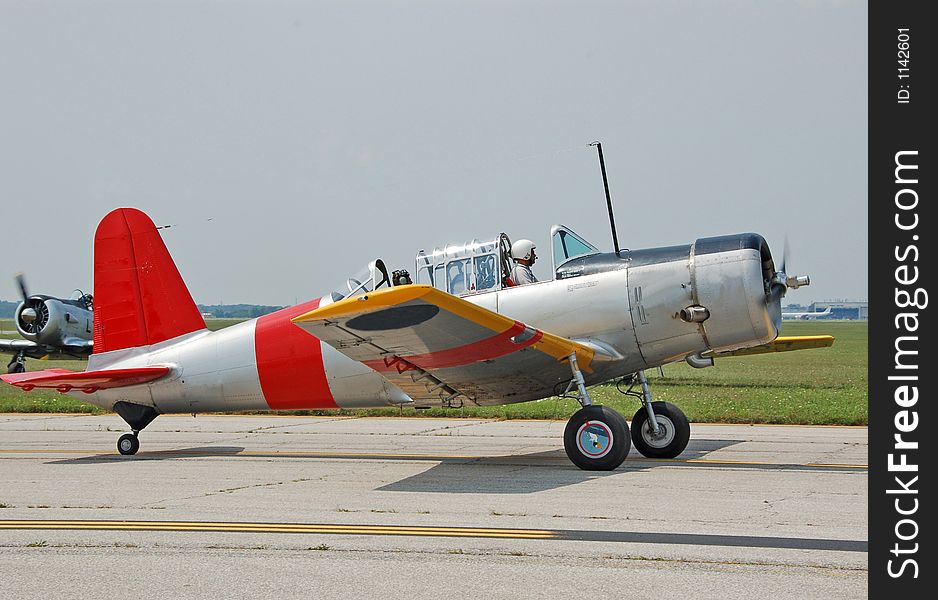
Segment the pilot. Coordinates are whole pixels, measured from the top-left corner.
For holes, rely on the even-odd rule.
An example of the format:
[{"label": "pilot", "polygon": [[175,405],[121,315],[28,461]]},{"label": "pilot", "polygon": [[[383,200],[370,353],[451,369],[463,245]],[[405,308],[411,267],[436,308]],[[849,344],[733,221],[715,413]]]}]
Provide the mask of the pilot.
[{"label": "pilot", "polygon": [[514,285],[524,285],[538,282],[531,269],[537,258],[535,251],[536,246],[531,240],[525,239],[519,239],[512,244],[511,251],[511,256],[516,263],[511,270],[510,277]]}]

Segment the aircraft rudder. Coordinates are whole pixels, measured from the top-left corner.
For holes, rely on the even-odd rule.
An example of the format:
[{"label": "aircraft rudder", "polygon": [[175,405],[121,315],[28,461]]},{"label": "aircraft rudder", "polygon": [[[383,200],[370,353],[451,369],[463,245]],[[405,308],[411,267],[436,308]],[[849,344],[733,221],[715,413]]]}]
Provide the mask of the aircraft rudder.
[{"label": "aircraft rudder", "polygon": [[204,320],[152,220],[141,210],[134,208],[118,208],[107,214],[97,226],[94,243],[94,354],[154,344],[205,328]]}]

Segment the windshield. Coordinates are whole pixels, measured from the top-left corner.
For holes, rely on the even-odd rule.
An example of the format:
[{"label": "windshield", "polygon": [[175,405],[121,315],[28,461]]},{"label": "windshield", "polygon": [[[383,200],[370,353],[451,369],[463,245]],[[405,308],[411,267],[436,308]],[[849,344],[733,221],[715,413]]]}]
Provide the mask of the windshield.
[{"label": "windshield", "polygon": [[554,270],[566,262],[577,257],[600,253],[597,248],[579,236],[571,230],[561,225],[556,225],[551,229],[552,245],[552,257]]},{"label": "windshield", "polygon": [[350,277],[341,285],[332,292],[331,297],[333,301],[337,301],[347,298],[371,292],[382,287],[390,287],[390,279],[388,275],[387,270],[382,260],[377,259]]}]

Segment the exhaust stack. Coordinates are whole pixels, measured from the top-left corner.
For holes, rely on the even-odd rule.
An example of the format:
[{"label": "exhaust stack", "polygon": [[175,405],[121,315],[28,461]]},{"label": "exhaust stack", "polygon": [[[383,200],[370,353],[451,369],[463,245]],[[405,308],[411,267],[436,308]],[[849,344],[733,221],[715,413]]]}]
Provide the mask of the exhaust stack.
[{"label": "exhaust stack", "polygon": [[701,323],[705,321],[710,317],[710,313],[707,308],[700,306],[689,306],[680,310],[680,316],[683,321],[690,323]]}]

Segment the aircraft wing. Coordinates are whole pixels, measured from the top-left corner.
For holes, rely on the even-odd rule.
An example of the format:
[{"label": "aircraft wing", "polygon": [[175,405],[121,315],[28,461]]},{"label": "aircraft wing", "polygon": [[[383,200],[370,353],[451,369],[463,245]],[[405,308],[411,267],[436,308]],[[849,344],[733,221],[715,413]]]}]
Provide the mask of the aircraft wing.
[{"label": "aircraft wing", "polygon": [[22,352],[26,357],[33,358],[42,358],[50,354],[44,347],[31,341],[23,339],[0,339],[0,352],[15,354]]},{"label": "aircraft wing", "polygon": [[27,358],[41,359],[49,356],[54,357],[83,358],[88,356],[92,350],[92,342],[88,340],[75,340],[74,344],[58,347],[44,346],[26,339],[0,339],[0,352],[12,354],[17,354],[22,351]]},{"label": "aircraft wing", "polygon": [[833,345],[835,338],[829,335],[821,335],[817,336],[779,336],[772,342],[763,345],[731,351],[705,353],[704,357],[720,357],[739,356],[778,352],[783,352],[808,349],[828,347]]},{"label": "aircraft wing", "polygon": [[579,368],[588,373],[596,351],[589,346],[542,331],[426,285],[407,285],[386,289],[333,303],[294,318],[294,323],[347,356],[374,369],[409,395],[418,405],[443,404],[459,405],[463,400],[478,404],[499,404],[524,401],[562,392],[573,376],[566,358],[576,351]]}]

